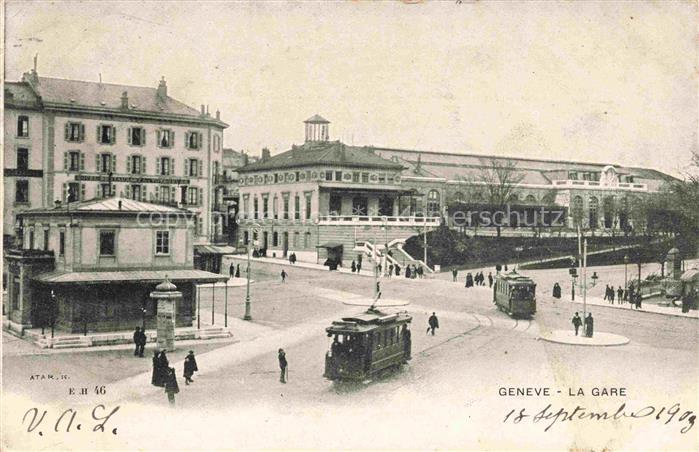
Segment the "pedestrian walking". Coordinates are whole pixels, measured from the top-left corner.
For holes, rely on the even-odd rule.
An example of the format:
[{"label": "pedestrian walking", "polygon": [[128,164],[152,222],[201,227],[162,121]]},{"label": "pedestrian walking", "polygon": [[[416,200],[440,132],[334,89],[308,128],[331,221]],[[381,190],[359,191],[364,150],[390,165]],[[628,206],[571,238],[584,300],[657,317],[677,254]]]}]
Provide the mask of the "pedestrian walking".
[{"label": "pedestrian walking", "polygon": [[288,363],[286,357],[285,352],[281,347],[278,351],[278,358],[280,370],[280,383],[287,383],[287,371]]},{"label": "pedestrian walking", "polygon": [[406,265],[405,274],[405,278],[407,279],[411,278],[411,270],[410,265]]},{"label": "pedestrian walking", "polygon": [[468,272],[466,277],[466,281],[465,286],[466,287],[468,288],[473,287],[474,283],[472,274],[469,272]]},{"label": "pedestrian walking", "polygon": [[420,266],[416,268],[416,272],[419,278],[422,279],[424,276],[424,271],[422,267],[423,266]]},{"label": "pedestrian walking", "polygon": [[281,282],[284,283],[286,278],[288,274],[286,273],[284,269],[282,269],[280,274],[281,276]]},{"label": "pedestrian walking", "polygon": [[391,278],[392,275],[394,270],[394,266],[393,264],[389,264],[388,271],[388,278]]},{"label": "pedestrian walking", "polygon": [[167,375],[165,385],[165,391],[167,394],[168,400],[171,406],[175,406],[175,394],[179,393],[179,389],[178,384],[176,378],[175,369],[169,366],[166,371]]},{"label": "pedestrian walking", "polygon": [[452,272],[453,282],[457,282],[458,271],[457,269],[453,269]]},{"label": "pedestrian walking", "polygon": [[169,367],[169,361],[167,357],[166,353],[164,350],[159,353],[159,362],[160,382],[164,385],[167,379],[167,371]]},{"label": "pedestrian walking", "polygon": [[160,364],[160,354],[156,349],[153,354],[152,363],[153,368],[152,373],[152,382],[151,380],[152,385],[159,387],[163,387],[164,385],[163,373]]},{"label": "pedestrian walking", "polygon": [[146,342],[146,335],[142,332],[140,327],[136,327],[136,328],[133,334],[133,340],[135,345],[134,356],[143,357],[144,350]]},{"label": "pedestrian walking", "polygon": [[613,306],[615,303],[615,292],[612,285],[609,289],[609,296],[610,302]]},{"label": "pedestrian walking", "polygon": [[190,350],[184,361],[184,368],[183,377],[184,375],[186,386],[193,382],[192,375],[193,377],[194,372],[198,371],[198,368],[194,353],[192,350]]},{"label": "pedestrian walking", "polygon": [[628,301],[629,297],[629,292],[627,287],[623,292],[623,301],[626,302]]},{"label": "pedestrian walking", "polygon": [[624,292],[620,285],[619,287],[618,285],[617,294],[617,300],[618,304],[622,304],[623,292]]},{"label": "pedestrian walking", "polygon": [[361,265],[361,261],[362,260],[358,261],[357,266],[356,264],[357,273],[360,273],[362,264]]},{"label": "pedestrian walking", "polygon": [[578,333],[579,329],[583,322],[578,313],[579,312],[575,312],[575,314],[572,319],[572,323],[574,327],[575,331],[575,335],[578,336]]},{"label": "pedestrian walking", "polygon": [[352,260],[351,265],[351,271],[352,273],[356,272],[356,264],[354,260]]},{"label": "pedestrian walking", "polygon": [[427,335],[431,330],[431,334],[434,336],[435,335],[435,331],[438,327],[439,329],[439,324],[438,319],[435,312],[434,311],[430,317],[429,316],[428,323],[428,327],[426,333]]},{"label": "pedestrian walking", "polygon": [[561,288],[558,282],[556,282],[553,287],[553,291],[552,291],[554,299],[555,298],[560,299],[561,297]]},{"label": "pedestrian walking", "polygon": [[493,284],[493,277],[491,272],[489,272],[488,279],[489,283],[489,287],[492,288]]},{"label": "pedestrian walking", "polygon": [[382,273],[382,266],[380,263],[377,265],[377,269],[378,275],[381,275]]},{"label": "pedestrian walking", "polygon": [[606,285],[605,289],[605,293],[603,299],[604,300],[608,300],[609,296],[609,285]]},{"label": "pedestrian walking", "polygon": [[396,264],[395,267],[395,274],[396,276],[400,276],[401,267],[400,266]]},{"label": "pedestrian walking", "polygon": [[235,264],[233,263],[231,263],[229,267],[229,274],[230,278],[234,278],[235,276]]},{"label": "pedestrian walking", "polygon": [[642,307],[642,296],[640,290],[636,293],[636,309],[639,309],[639,311]]},{"label": "pedestrian walking", "polygon": [[592,338],[593,337],[594,325],[594,320],[591,313],[588,313],[587,317],[586,317],[584,322],[585,326],[585,333],[586,337]]}]

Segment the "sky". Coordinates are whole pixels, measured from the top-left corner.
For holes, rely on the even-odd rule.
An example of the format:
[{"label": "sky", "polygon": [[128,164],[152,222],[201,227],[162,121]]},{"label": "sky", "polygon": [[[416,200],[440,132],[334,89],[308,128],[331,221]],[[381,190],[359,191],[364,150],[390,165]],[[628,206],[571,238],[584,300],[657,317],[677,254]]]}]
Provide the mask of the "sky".
[{"label": "sky", "polygon": [[161,76],[166,77],[169,95],[198,109],[204,103],[230,125],[224,136],[224,146],[257,154],[266,146],[275,154],[304,141],[302,121],[317,113],[331,121],[330,137],[351,144],[440,151],[586,161],[655,168],[679,176],[697,149],[696,2],[594,2],[495,2],[451,1],[416,3],[387,1],[224,2],[11,2],[5,2],[5,78],[14,81],[32,67],[32,57],[38,53],[38,73],[43,76],[99,81],[156,87]]}]

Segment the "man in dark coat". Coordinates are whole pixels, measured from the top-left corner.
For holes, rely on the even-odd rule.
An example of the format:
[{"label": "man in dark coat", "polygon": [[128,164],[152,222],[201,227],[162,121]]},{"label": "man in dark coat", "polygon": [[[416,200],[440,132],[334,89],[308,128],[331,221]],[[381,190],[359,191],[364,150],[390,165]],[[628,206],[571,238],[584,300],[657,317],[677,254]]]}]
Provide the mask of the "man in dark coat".
[{"label": "man in dark coat", "polygon": [[438,319],[435,312],[434,311],[430,317],[429,316],[428,323],[428,327],[426,333],[427,335],[431,330],[431,333],[434,337],[435,333],[435,329],[439,328],[439,324]]},{"label": "man in dark coat", "polygon": [[411,279],[411,270],[410,265],[407,265],[405,271],[405,278],[409,279],[410,277]]},{"label": "man in dark coat", "polygon": [[468,288],[473,287],[474,283],[472,274],[469,272],[468,272],[466,277],[466,281],[465,286],[466,287]]},{"label": "man in dark coat", "polygon": [[620,285],[617,290],[617,296],[618,304],[620,304],[622,303],[623,295],[623,290]]},{"label": "man in dark coat", "polygon": [[237,278],[241,277],[240,276],[240,265],[239,263],[236,267],[235,276]]},{"label": "man in dark coat", "polygon": [[280,274],[282,283],[284,283],[286,278],[288,274],[282,268],[282,270]]},{"label": "man in dark coat", "polygon": [[356,262],[353,260],[352,259],[351,266],[351,271],[352,273],[356,272]]},{"label": "man in dark coat", "polygon": [[388,278],[392,278],[391,277],[394,271],[394,265],[391,263],[388,268]]},{"label": "man in dark coat", "polygon": [[235,264],[233,263],[231,263],[229,269],[229,274],[231,278],[235,277]]},{"label": "man in dark coat", "polygon": [[281,347],[278,351],[278,358],[280,370],[280,383],[286,383],[287,377],[287,371],[288,363],[285,354],[285,352]]},{"label": "man in dark coat", "polygon": [[488,279],[489,283],[489,287],[491,287],[492,289],[493,283],[493,277],[491,272],[489,272]]},{"label": "man in dark coat", "polygon": [[395,274],[396,276],[400,276],[401,267],[400,266],[396,264],[394,268],[395,270]]},{"label": "man in dark coat", "polygon": [[579,312],[575,312],[575,314],[573,318],[572,319],[572,323],[574,327],[575,330],[575,334],[577,337],[579,329],[583,322],[578,313]]},{"label": "man in dark coat", "polygon": [[561,288],[558,282],[556,282],[553,287],[553,297],[559,299],[561,298]]},{"label": "man in dark coat", "polygon": [[164,386],[167,380],[167,374],[169,366],[169,362],[165,351],[161,351],[159,357],[159,369],[160,375],[159,380],[162,384]]},{"label": "man in dark coat", "polygon": [[457,269],[453,269],[452,272],[453,282],[457,282],[458,271]]},{"label": "man in dark coat", "polygon": [[164,383],[162,379],[162,371],[160,367],[160,354],[156,349],[153,354],[152,363],[153,368],[152,375],[152,385],[160,387],[164,387]]},{"label": "man in dark coat", "polygon": [[184,361],[184,370],[183,377],[184,375],[186,385],[189,385],[189,383],[193,382],[192,376],[198,369],[195,357],[194,352],[190,350],[187,356]]},{"label": "man in dark coat", "polygon": [[358,274],[361,270],[361,266],[362,266],[361,260],[357,263],[356,268],[357,268],[357,272]]},{"label": "man in dark coat", "polygon": [[588,313],[587,317],[586,317],[584,322],[585,326],[585,330],[586,336],[591,338],[593,337],[594,325],[594,320],[591,313]]},{"label": "man in dark coat", "polygon": [[139,333],[139,352],[138,357],[143,357],[144,356],[144,352],[145,346],[147,342],[147,337],[145,333],[145,329],[141,329]]},{"label": "man in dark coat", "polygon": [[165,369],[166,374],[165,385],[165,391],[167,394],[169,402],[173,407],[175,403],[175,394],[179,393],[179,389],[175,373],[175,368],[169,367]]},{"label": "man in dark coat", "polygon": [[133,341],[135,345],[134,356],[143,356],[143,346],[145,345],[145,341],[142,346],[142,342],[141,335],[142,335],[140,327],[136,327],[136,328],[133,334]]}]

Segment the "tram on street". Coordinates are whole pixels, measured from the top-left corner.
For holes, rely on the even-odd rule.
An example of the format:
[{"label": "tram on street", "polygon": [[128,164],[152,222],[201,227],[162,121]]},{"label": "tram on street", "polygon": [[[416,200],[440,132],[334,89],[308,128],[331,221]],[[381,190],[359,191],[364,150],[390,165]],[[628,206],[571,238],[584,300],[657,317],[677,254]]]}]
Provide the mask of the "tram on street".
[{"label": "tram on street", "polygon": [[493,301],[500,310],[505,312],[512,317],[530,317],[536,313],[536,283],[530,278],[519,274],[514,270],[508,273],[500,273],[496,276],[493,291]]},{"label": "tram on street", "polygon": [[405,312],[393,313],[384,313],[373,307],[364,313],[356,316],[343,318],[326,328],[327,336],[332,339],[330,350],[326,353],[324,377],[333,381],[360,381],[371,380],[384,372],[397,369],[411,359],[411,340],[410,325],[413,318]]}]

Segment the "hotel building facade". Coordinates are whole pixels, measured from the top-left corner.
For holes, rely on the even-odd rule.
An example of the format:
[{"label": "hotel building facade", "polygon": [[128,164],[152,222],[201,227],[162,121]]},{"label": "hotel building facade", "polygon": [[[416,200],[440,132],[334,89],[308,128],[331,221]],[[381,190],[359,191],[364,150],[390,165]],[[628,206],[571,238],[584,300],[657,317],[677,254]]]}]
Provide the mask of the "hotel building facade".
[{"label": "hotel building facade", "polygon": [[222,230],[221,203],[223,188],[222,179],[223,131],[227,127],[218,114],[210,115],[206,106],[197,111],[169,96],[166,82],[163,78],[155,88],[40,77],[35,69],[24,74],[20,82],[5,82],[4,211],[4,238],[7,245],[23,228],[16,220],[16,213],[27,209],[52,208],[56,203],[74,202],[97,198],[119,197],[185,208],[194,216],[194,244],[212,243]]}]

